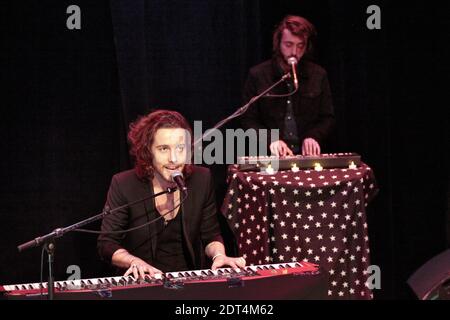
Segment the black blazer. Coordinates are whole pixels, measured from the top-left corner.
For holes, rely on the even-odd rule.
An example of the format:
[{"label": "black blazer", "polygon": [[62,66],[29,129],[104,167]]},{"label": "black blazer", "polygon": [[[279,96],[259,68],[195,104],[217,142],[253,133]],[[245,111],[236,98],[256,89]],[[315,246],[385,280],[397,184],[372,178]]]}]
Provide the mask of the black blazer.
[{"label": "black blazer", "polygon": [[[190,259],[189,263],[192,268],[199,269],[207,267],[203,248],[212,241],[222,241],[215,200],[214,184],[209,169],[193,165],[193,171],[185,183],[188,190],[188,195],[178,213],[182,215],[183,240],[188,250]],[[97,242],[97,247],[101,258],[110,263],[114,252],[121,248],[125,248],[132,254],[151,264],[155,256],[157,239],[156,234],[156,225],[153,224],[125,234],[110,234],[100,235]],[[134,170],[129,170],[117,174],[113,176],[108,193],[105,208],[112,209],[143,198],[153,193],[150,183],[139,179]],[[102,231],[114,231],[132,228],[143,224],[155,218],[160,216],[155,207],[154,199],[149,199],[128,209],[124,209],[104,217],[101,228]]]}]

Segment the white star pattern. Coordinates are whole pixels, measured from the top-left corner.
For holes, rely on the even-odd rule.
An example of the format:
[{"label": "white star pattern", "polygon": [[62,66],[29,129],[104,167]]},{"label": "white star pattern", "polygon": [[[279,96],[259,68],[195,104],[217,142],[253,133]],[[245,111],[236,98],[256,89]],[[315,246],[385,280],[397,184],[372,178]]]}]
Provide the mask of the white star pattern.
[{"label": "white star pattern", "polygon": [[316,263],[329,275],[329,285],[327,293],[331,298],[356,299],[369,299],[373,296],[370,289],[364,286],[369,275],[366,271],[369,265],[369,242],[365,212],[369,197],[377,190],[372,173],[367,165],[363,164],[352,170],[330,169],[316,170],[279,171],[270,176],[256,172],[241,172],[233,173],[222,209],[224,215],[237,236],[239,253],[246,258],[248,265],[309,261]]}]

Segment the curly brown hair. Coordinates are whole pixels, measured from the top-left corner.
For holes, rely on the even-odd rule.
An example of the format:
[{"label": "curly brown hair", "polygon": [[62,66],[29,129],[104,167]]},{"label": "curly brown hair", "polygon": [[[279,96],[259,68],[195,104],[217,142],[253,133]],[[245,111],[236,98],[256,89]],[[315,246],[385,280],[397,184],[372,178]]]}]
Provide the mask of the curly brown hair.
[{"label": "curly brown hair", "polygon": [[[130,130],[128,134],[128,140],[130,144],[130,154],[135,162],[135,170],[138,177],[144,180],[150,181],[154,177],[153,159],[153,155],[151,151],[151,147],[153,143],[155,135],[158,129],[165,128],[181,128],[187,130],[190,134],[191,139],[190,146],[192,147],[192,130],[186,119],[179,112],[168,110],[156,110],[144,116],[139,117],[136,121],[130,124]],[[183,173],[186,179],[188,178],[192,171],[192,165],[189,163],[184,166]],[[190,153],[192,156],[192,149]]]},{"label": "curly brown hair", "polygon": [[294,35],[301,38],[304,38],[307,43],[307,48],[305,54],[306,57],[311,57],[313,53],[313,42],[317,35],[316,29],[313,24],[306,19],[302,17],[294,15],[286,15],[283,19],[276,27],[273,36],[272,41],[274,57],[279,58],[281,57],[280,47],[280,43],[282,36],[283,30],[287,29]]}]

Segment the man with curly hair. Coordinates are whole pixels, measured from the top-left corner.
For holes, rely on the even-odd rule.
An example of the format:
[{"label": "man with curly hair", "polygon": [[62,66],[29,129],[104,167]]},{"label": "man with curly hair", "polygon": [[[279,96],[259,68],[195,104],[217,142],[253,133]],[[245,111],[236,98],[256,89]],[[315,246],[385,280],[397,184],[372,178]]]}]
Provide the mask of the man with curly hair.
[{"label": "man with curly hair", "polygon": [[[224,266],[235,268],[245,267],[245,259],[226,256],[217,215],[213,180],[208,169],[190,164],[190,157],[192,145],[192,131],[186,119],[178,112],[166,110],[158,110],[140,118],[130,126],[128,137],[131,148],[130,152],[135,161],[135,168],[113,176],[108,193],[105,207],[113,209],[118,207],[174,187],[172,175],[175,171],[183,174],[188,192],[186,197],[178,190],[172,193],[167,193],[152,199],[115,212],[104,217],[101,230],[106,232],[98,237],[98,250],[102,259],[125,271],[125,275],[131,274],[136,278],[157,273],[207,268],[207,257],[212,261],[212,269]],[[120,231],[141,226],[159,217],[156,222],[126,233]]]}]

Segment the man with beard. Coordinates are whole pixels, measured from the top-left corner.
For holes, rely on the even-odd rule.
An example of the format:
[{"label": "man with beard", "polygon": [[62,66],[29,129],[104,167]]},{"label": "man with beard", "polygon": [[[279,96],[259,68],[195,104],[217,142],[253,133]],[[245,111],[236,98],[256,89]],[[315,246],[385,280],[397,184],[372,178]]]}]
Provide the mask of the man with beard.
[{"label": "man with beard", "polygon": [[[316,35],[315,27],[307,20],[301,16],[287,15],[276,28],[273,35],[273,58],[250,69],[243,93],[244,102],[247,102],[253,97],[259,94],[276,82],[286,73],[291,72],[290,78],[270,92],[271,97],[263,97],[248,109],[241,118],[241,122],[244,129],[280,129],[280,140],[270,141],[269,148],[274,155],[283,156],[302,153],[304,155],[317,155],[321,153],[321,145],[329,135],[334,124],[334,111],[329,83],[326,71],[321,67],[309,60],[313,50],[312,41]],[[295,78],[291,68],[296,70]]]}]

